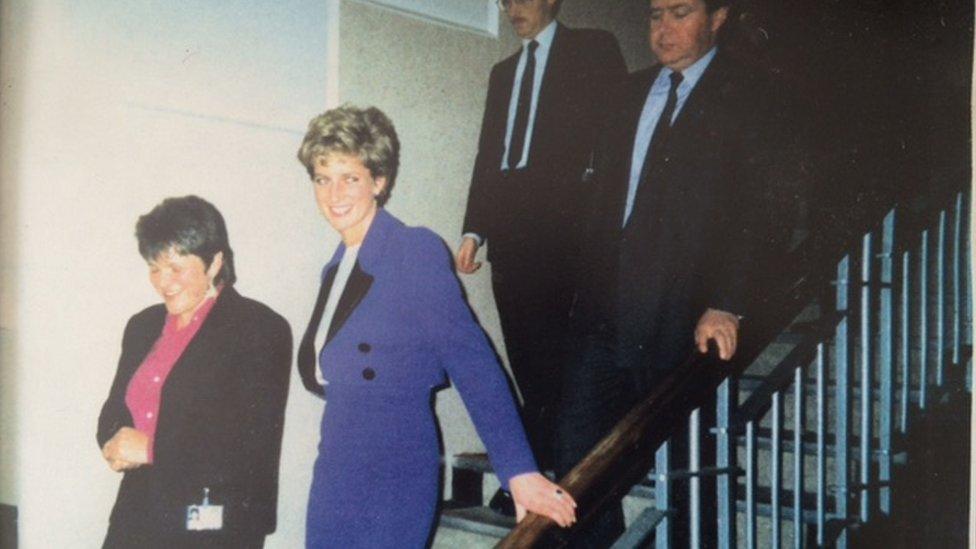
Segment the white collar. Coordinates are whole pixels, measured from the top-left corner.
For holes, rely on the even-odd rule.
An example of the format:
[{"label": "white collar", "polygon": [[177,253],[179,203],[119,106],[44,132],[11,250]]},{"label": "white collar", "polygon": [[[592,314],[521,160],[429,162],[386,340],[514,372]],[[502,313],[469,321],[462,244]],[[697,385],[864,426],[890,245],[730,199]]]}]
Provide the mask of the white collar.
[{"label": "white collar", "polygon": [[550,23],[533,38],[525,39],[522,40],[523,48],[527,49],[530,42],[534,40],[539,44],[539,48],[546,50],[550,48],[553,41],[558,24],[554,18]]}]

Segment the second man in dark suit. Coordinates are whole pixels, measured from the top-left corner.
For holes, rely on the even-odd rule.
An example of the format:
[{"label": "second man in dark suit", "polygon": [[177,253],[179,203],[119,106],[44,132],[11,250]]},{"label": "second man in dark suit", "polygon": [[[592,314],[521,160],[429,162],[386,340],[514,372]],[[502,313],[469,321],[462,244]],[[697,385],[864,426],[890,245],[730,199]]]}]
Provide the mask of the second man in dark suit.
[{"label": "second man in dark suit", "polygon": [[487,244],[494,293],[511,368],[523,399],[522,416],[540,467],[551,468],[561,353],[567,329],[579,243],[585,184],[581,179],[589,163],[598,123],[603,118],[608,92],[625,77],[626,70],[616,39],[608,31],[567,28],[555,20],[561,0],[499,0],[499,5],[524,45],[520,50],[492,67],[488,92],[457,262],[458,271],[471,274],[481,266],[476,260],[478,247]]},{"label": "second man in dark suit", "polygon": [[[771,258],[779,257],[790,240],[789,210],[797,200],[795,147],[791,147],[782,95],[776,92],[769,75],[734,61],[717,43],[719,32],[728,18],[728,0],[650,0],[650,45],[659,65],[633,74],[621,90],[597,154],[596,193],[591,205],[580,287],[573,315],[575,352],[568,364],[560,426],[558,472],[565,475],[666,374],[680,365],[695,348],[705,352],[709,340],[716,340],[721,358],[728,360],[735,354],[742,323],[760,313],[754,305],[769,287],[765,282]],[[619,507],[600,520],[583,546],[608,546],[624,527]],[[687,482],[676,482],[675,507],[679,514],[673,520],[676,546],[688,545]],[[687,437],[677,436],[672,447],[672,468],[685,468],[688,462]],[[701,546],[710,547],[709,527],[714,528],[713,505],[703,505]],[[706,463],[714,445],[708,433],[701,437]],[[702,407],[702,425],[707,426],[715,411],[714,405]],[[707,476],[702,479],[703,491],[713,486]]]}]

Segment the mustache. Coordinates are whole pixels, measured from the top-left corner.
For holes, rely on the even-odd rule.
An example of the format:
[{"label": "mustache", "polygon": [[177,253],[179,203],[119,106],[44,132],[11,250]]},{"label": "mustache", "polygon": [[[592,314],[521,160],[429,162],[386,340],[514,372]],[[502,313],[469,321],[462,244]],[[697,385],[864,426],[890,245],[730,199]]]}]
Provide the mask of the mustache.
[{"label": "mustache", "polygon": [[526,18],[517,16],[511,18],[510,21],[513,24],[522,23],[526,22]]}]

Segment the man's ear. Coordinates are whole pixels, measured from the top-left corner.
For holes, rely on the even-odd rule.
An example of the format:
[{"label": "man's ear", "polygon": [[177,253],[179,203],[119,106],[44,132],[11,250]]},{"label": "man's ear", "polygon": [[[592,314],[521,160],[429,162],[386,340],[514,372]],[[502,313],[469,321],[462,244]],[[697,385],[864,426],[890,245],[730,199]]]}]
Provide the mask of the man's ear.
[{"label": "man's ear", "polygon": [[718,32],[725,22],[728,16],[729,7],[724,6],[717,9],[710,15],[711,22],[710,26],[713,34]]}]

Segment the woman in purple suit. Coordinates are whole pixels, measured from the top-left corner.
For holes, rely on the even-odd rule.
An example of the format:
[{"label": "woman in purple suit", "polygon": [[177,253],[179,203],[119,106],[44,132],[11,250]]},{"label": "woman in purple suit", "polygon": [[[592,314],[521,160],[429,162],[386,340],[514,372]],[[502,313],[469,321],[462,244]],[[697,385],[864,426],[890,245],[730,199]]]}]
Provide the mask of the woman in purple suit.
[{"label": "woman in purple suit", "polygon": [[377,108],[340,107],[313,118],[298,154],[312,180],[316,202],[326,219],[340,234],[343,241],[323,270],[321,288],[297,358],[304,387],[327,400],[307,512],[306,547],[424,547],[430,541],[439,495],[440,454],[431,393],[449,377],[458,389],[487,448],[499,480],[511,491],[520,519],[527,510],[545,515],[565,527],[575,522],[573,499],[537,471],[505,378],[486,337],[467,306],[444,241],[427,228],[407,227],[382,208],[393,186],[398,168],[399,143],[392,122]]}]

